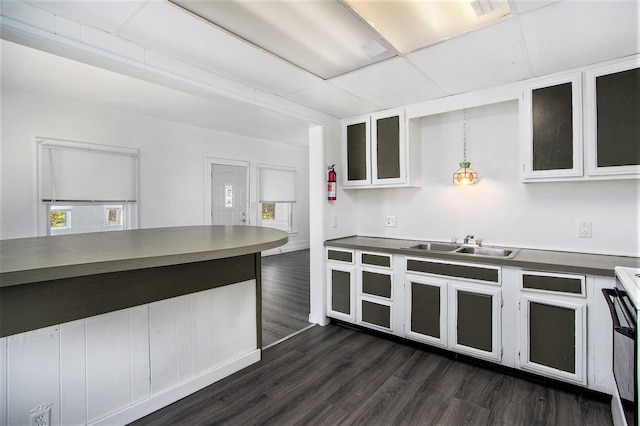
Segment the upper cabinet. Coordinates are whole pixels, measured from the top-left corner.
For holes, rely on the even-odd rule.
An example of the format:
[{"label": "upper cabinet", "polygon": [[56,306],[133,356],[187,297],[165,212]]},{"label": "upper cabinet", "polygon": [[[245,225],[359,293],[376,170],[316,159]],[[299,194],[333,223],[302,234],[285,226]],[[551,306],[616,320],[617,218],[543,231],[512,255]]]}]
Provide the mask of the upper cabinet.
[{"label": "upper cabinet", "polygon": [[539,181],[626,178],[640,177],[640,96],[640,55],[630,59],[592,68],[585,71],[536,80],[524,89],[520,101],[521,179],[526,182]]},{"label": "upper cabinet", "polygon": [[556,78],[540,80],[525,89],[521,98],[520,116],[521,120],[521,173],[524,180],[530,180],[554,178],[579,177],[583,175],[582,158],[582,94],[581,75],[577,73]]},{"label": "upper cabinet", "polygon": [[[405,186],[416,185],[419,178],[419,131],[413,138],[407,135],[404,109],[395,109],[373,114],[342,120],[342,136],[343,184],[344,188],[364,188]],[[412,156],[418,160],[411,162],[408,151],[412,151]]]},{"label": "upper cabinet", "polygon": [[640,56],[629,60],[589,70],[585,74],[585,115],[596,118],[585,122],[585,140],[587,159],[587,173],[592,176],[640,176]]}]

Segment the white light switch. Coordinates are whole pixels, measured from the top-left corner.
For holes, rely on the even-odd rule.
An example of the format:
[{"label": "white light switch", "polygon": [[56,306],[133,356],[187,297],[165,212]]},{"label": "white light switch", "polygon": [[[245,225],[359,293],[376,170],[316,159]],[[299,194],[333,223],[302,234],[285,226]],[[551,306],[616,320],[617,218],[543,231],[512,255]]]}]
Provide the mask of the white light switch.
[{"label": "white light switch", "polygon": [[388,227],[395,227],[396,225],[396,217],[394,216],[386,216],[385,225]]}]

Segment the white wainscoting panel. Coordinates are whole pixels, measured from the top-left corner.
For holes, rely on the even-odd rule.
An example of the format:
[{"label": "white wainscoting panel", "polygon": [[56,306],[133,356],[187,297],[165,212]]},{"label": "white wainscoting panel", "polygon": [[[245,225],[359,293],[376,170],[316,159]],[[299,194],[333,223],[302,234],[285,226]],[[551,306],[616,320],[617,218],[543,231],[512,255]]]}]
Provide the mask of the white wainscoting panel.
[{"label": "white wainscoting panel", "polygon": [[29,423],[29,411],[41,404],[52,404],[51,417],[59,418],[60,414],[59,375],[60,354],[59,347],[59,326],[54,326],[7,337],[8,346],[7,351],[8,425],[23,425]]},{"label": "white wainscoting panel", "polygon": [[127,423],[171,403],[259,360],[261,351],[257,346],[256,303],[256,280],[235,284],[11,336],[0,338],[0,425],[28,425],[30,410],[42,404],[51,404],[51,426],[94,424],[110,425]]},{"label": "white wainscoting panel", "polygon": [[72,425],[85,424],[87,420],[86,363],[86,320],[79,320],[61,324],[60,329],[60,421],[61,425]]}]

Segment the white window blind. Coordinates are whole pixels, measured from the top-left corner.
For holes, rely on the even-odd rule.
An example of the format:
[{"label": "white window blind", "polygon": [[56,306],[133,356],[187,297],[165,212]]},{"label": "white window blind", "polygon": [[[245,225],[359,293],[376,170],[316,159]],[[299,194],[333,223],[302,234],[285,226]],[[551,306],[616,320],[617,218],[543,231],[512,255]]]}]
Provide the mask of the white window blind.
[{"label": "white window blind", "polygon": [[290,169],[280,168],[273,166],[263,166],[259,166],[260,198],[260,202],[265,203],[292,203],[296,202],[296,169]]},{"label": "white window blind", "polygon": [[137,150],[96,145],[83,143],[52,140],[38,140],[40,168],[40,194],[42,202],[137,202],[138,157]]}]

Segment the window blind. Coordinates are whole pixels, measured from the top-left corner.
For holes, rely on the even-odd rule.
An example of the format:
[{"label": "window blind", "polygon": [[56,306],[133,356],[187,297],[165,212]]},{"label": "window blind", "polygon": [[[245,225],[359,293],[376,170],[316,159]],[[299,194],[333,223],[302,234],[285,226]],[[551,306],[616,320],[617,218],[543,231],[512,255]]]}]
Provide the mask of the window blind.
[{"label": "window blind", "polygon": [[40,193],[42,202],[137,202],[138,155],[137,150],[131,149],[110,147],[74,142],[46,140],[39,140],[40,176]]},{"label": "window blind", "polygon": [[265,203],[292,203],[296,202],[296,169],[291,169],[279,168],[272,166],[259,166],[260,198],[260,202]]}]

